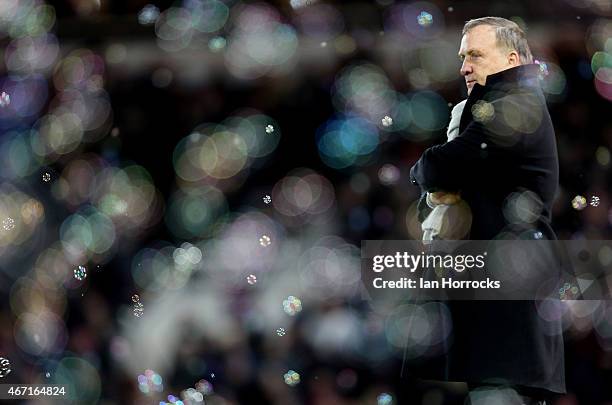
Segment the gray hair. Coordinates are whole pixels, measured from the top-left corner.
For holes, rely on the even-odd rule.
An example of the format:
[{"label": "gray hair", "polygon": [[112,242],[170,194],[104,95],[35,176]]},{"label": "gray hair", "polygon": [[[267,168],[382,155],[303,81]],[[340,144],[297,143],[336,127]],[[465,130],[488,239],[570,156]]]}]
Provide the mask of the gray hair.
[{"label": "gray hair", "polygon": [[470,30],[476,26],[485,25],[493,27],[495,30],[497,45],[504,48],[517,51],[519,55],[521,64],[533,63],[533,57],[527,41],[525,32],[514,22],[500,17],[484,17],[470,20],[465,23],[462,33],[464,35]]}]

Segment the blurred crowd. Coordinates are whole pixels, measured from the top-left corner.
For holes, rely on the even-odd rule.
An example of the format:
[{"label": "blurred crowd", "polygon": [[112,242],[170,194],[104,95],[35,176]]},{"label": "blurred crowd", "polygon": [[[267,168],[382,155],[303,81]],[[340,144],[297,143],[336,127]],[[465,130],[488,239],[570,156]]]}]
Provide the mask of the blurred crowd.
[{"label": "blurred crowd", "polygon": [[[0,383],[66,384],[76,397],[61,404],[418,404],[429,405],[462,404],[467,391],[462,383],[436,383],[412,378],[452,342],[452,328],[445,303],[409,304],[401,292],[390,291],[385,300],[368,300],[361,285],[360,242],[372,239],[421,239],[415,208],[421,191],[409,182],[409,169],[427,147],[444,141],[451,108],[467,96],[457,55],[464,21],[489,14],[509,18],[526,28],[557,137],[561,173],[552,224],[560,239],[611,239],[612,211],[610,204],[612,125],[609,118],[612,89],[612,6],[605,0],[516,1],[368,1],[280,0],[275,1],[201,0],[152,1],[138,0],[1,0],[0,5],[0,358]],[[612,404],[612,305],[609,301],[567,301],[557,310],[565,328],[567,391],[554,404]],[[603,266],[612,266],[612,251],[597,258]]]}]

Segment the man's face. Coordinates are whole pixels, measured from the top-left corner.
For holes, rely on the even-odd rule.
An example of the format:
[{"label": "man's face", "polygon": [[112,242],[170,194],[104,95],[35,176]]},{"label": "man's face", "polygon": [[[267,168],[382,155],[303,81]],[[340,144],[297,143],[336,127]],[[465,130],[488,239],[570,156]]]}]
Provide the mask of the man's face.
[{"label": "man's face", "polygon": [[495,31],[493,27],[485,25],[481,25],[473,28],[466,33],[462,38],[459,52],[459,56],[462,61],[462,65],[460,71],[465,78],[469,96],[475,83],[485,85],[487,76],[507,69],[514,66],[518,65],[518,54],[514,51],[509,51],[501,48],[497,45]]}]

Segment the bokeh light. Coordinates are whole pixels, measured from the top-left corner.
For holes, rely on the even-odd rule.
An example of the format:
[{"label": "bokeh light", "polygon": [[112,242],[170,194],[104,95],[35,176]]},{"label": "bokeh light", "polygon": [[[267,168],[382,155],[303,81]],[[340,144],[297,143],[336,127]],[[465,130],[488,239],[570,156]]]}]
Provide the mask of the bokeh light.
[{"label": "bokeh light", "polygon": [[190,44],[194,32],[192,22],[193,17],[188,9],[179,7],[171,7],[162,12],[156,20],[155,25],[155,30],[158,40],[157,42],[160,48],[166,51],[177,51],[185,48]]},{"label": "bokeh light", "polygon": [[227,219],[227,213],[228,209],[226,200],[224,194],[218,189],[212,186],[203,186],[196,188],[191,188],[183,190],[177,190],[171,197],[168,203],[168,208],[166,214],[166,223],[171,232],[179,238],[187,239],[195,237],[204,237],[209,235],[220,225]]},{"label": "bokeh light", "polygon": [[66,391],[74,394],[75,400],[84,404],[94,404],[98,402],[102,391],[102,382],[98,371],[95,366],[85,359],[78,357],[70,357],[66,356],[60,361],[55,371],[52,381],[56,384],[66,385]]},{"label": "bokeh light", "polygon": [[309,297],[319,300],[324,300],[334,297],[350,297],[356,292],[361,280],[361,274],[358,270],[360,253],[358,248],[340,238],[332,237],[324,237],[319,240],[302,254],[299,260],[300,279]]},{"label": "bokeh light", "polygon": [[389,80],[381,68],[372,64],[358,64],[345,68],[337,77],[332,92],[332,99],[337,110],[349,115],[357,115],[377,124],[381,118],[389,112],[393,110],[396,102],[396,95]]},{"label": "bokeh light", "polygon": [[49,94],[47,81],[40,74],[34,74],[24,77],[16,76],[0,77],[0,87],[6,89],[10,97],[10,103],[0,110],[0,124],[2,128],[10,128],[25,124],[31,124],[47,103]]},{"label": "bokeh light", "polygon": [[228,69],[236,78],[247,79],[253,79],[274,72],[276,68],[281,66],[290,61],[295,54],[298,44],[297,36],[294,27],[281,23],[278,11],[269,5],[262,3],[240,5],[233,19],[231,35],[228,39],[229,45],[225,54],[225,62]]},{"label": "bokeh light", "polygon": [[333,119],[327,122],[317,130],[317,145],[322,159],[329,166],[336,169],[340,169],[355,165],[358,166],[367,164],[372,161],[372,154],[378,146],[379,142],[379,136],[377,127],[366,120],[356,117],[352,118],[345,118]]},{"label": "bokeh light", "polygon": [[56,62],[59,55],[59,44],[58,40],[52,33],[42,35],[33,37],[27,36],[13,40],[7,47],[4,57],[7,68],[11,73],[21,74],[48,73]]},{"label": "bokeh light", "polygon": [[[216,238],[208,241],[202,245],[202,249],[209,254],[204,265],[208,274],[215,279],[229,285],[244,285],[244,281],[248,275],[253,274],[260,280],[261,275],[271,270],[274,266],[274,261],[278,254],[283,238],[283,228],[277,223],[260,212],[248,212],[239,215],[226,223],[218,229]],[[267,236],[272,243],[265,247],[260,244],[260,237]]]},{"label": "bokeh light", "polygon": [[308,169],[296,169],[276,183],[272,191],[274,208],[286,218],[288,224],[293,226],[316,222],[332,209],[334,203],[335,195],[333,186],[329,180],[313,171]]},{"label": "bokeh light", "polygon": [[203,2],[196,2],[196,1],[189,3],[194,5],[191,9],[193,27],[198,31],[206,33],[210,33],[218,31],[224,26],[228,19],[229,15],[229,9],[224,2],[217,0],[208,0]]},{"label": "bokeh light", "polygon": [[396,32],[406,37],[410,36],[421,39],[425,39],[434,38],[441,35],[445,28],[445,20],[443,14],[435,4],[427,2],[416,2],[412,3],[399,3],[390,7],[386,13],[384,25],[386,31]]},{"label": "bokeh light", "polygon": [[332,40],[343,32],[345,25],[343,16],[333,5],[329,4],[320,3],[297,9],[294,18],[295,26],[299,29],[300,33],[317,42]]},{"label": "bokeh light", "polygon": [[157,189],[153,183],[151,176],[145,168],[137,165],[131,165],[123,168],[111,167],[105,168],[98,173],[94,182],[95,188],[92,193],[92,201],[100,213],[111,219],[116,231],[123,234],[133,235],[153,225],[159,221],[159,212],[161,208]]},{"label": "bokeh light", "polygon": [[111,253],[116,237],[115,226],[110,218],[92,206],[87,206],[78,212],[66,218],[62,224],[60,230],[60,236],[64,249],[71,261],[80,262],[86,261],[92,258],[103,257]]},{"label": "bokeh light", "polygon": [[385,328],[385,336],[392,345],[405,351],[405,355],[409,358],[438,354],[443,350],[443,344],[450,336],[452,329],[451,315],[445,303],[437,303],[432,302],[421,305],[405,304],[398,307],[387,317]]}]

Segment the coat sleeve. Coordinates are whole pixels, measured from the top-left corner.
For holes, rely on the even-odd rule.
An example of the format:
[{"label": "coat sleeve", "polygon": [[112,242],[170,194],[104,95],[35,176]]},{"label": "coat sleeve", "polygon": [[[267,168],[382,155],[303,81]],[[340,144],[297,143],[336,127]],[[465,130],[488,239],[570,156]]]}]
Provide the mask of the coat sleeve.
[{"label": "coat sleeve", "polygon": [[412,168],[410,174],[412,183],[429,192],[442,191],[454,192],[470,187],[485,186],[491,179],[493,174],[512,157],[515,151],[517,141],[516,134],[509,131],[496,132],[492,126],[473,121],[467,127],[458,137],[444,144],[434,146],[426,150],[422,156]]}]

